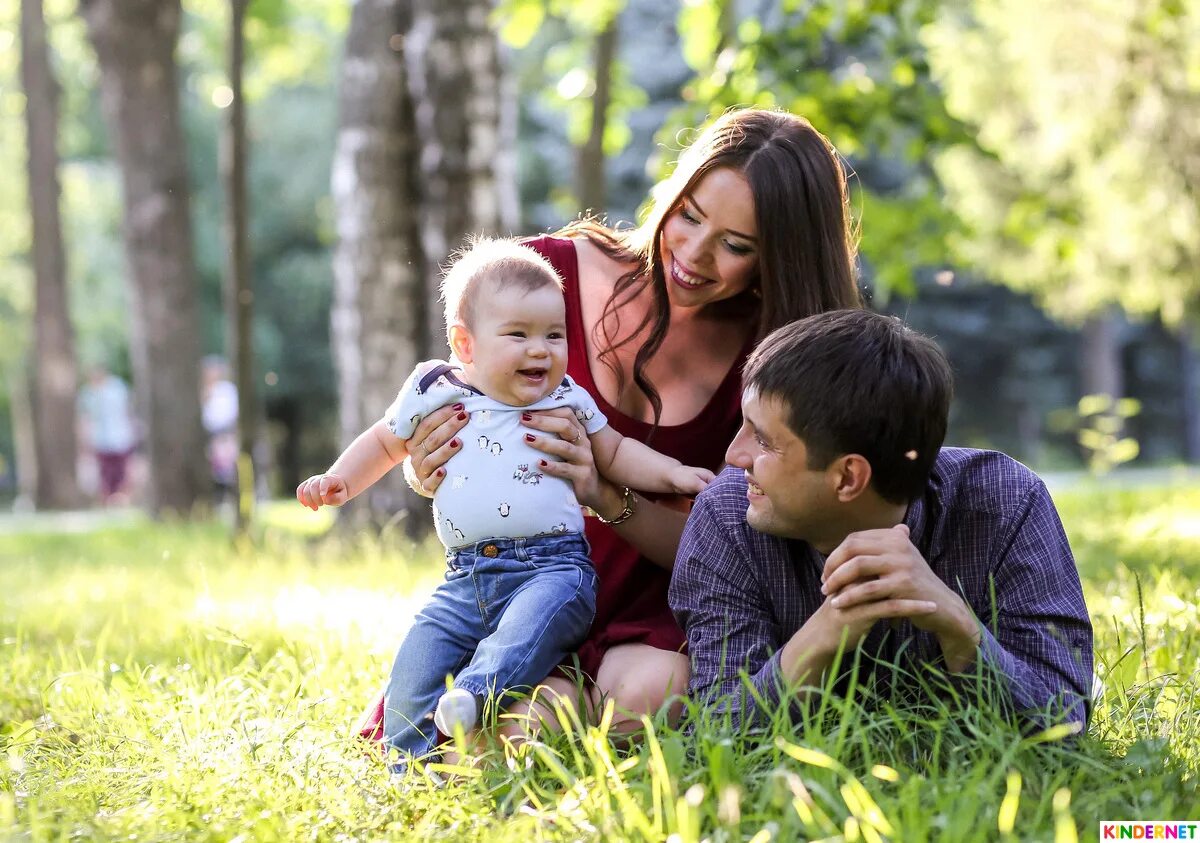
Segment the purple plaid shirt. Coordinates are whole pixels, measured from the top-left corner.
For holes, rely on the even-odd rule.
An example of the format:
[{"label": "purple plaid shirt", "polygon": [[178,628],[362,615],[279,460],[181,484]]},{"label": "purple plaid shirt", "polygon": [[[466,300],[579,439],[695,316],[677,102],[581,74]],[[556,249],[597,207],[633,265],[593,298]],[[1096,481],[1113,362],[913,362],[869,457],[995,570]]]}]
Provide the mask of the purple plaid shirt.
[{"label": "purple plaid shirt", "polygon": [[[1061,708],[1069,719],[1087,723],[1094,656],[1092,630],[1073,556],[1047,488],[1033,472],[1002,453],[943,447],[922,497],[910,504],[905,520],[912,540],[937,576],[962,596],[983,624],[980,655],[1001,677],[1013,704],[1020,710]],[[783,694],[779,660],[782,647],[819,607],[823,557],[805,542],[760,533],[746,525],[747,485],[743,471],[730,467],[698,497],[683,534],[670,587],[670,605],[687,635],[691,664],[690,695],[729,707],[735,720],[753,714],[754,698],[742,693],[740,704],[728,704],[743,687],[740,672],[745,669],[758,694],[774,706]],[[903,619],[894,625],[877,623],[862,642],[863,670],[876,671],[876,660],[912,667],[929,663],[944,666],[936,637]]]}]

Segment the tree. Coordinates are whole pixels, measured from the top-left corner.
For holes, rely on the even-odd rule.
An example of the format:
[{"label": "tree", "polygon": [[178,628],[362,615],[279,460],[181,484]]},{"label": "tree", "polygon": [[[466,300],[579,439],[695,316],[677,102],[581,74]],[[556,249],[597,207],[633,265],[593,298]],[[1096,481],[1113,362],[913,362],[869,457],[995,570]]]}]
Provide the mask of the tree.
[{"label": "tree", "polygon": [[[937,162],[950,206],[969,226],[953,243],[961,258],[1014,288],[1028,291],[1060,318],[1085,325],[1087,391],[1120,395],[1121,381],[1111,315],[1115,306],[1135,315],[1156,316],[1182,329],[1183,388],[1195,390],[1195,357],[1186,338],[1200,311],[1200,76],[1196,75],[1200,4],[1194,0],[1150,0],[1140,3],[1094,0],[1048,5],[1028,0],[977,0],[971,7],[950,9],[927,33],[933,67],[946,91],[949,111],[975,128],[978,145],[949,151]],[[1189,419],[1191,447],[1200,448],[1196,417]],[[1185,401],[1195,413],[1194,394]]]},{"label": "tree", "polygon": [[566,115],[566,137],[574,149],[574,196],[563,195],[569,217],[580,211],[603,216],[608,212],[608,160],[627,146],[632,134],[626,121],[631,111],[648,103],[644,90],[632,81],[632,74],[621,56],[620,18],[629,0],[597,0],[582,5],[572,0],[502,0],[497,10],[502,40],[510,46],[524,51],[536,37],[543,49],[534,49],[533,67],[522,73],[526,87],[539,90],[551,109]]},{"label": "tree", "polygon": [[181,10],[179,0],[81,0],[81,7],[99,63],[101,94],[105,117],[121,171],[124,199],[124,238],[130,288],[131,353],[139,414],[145,424],[150,470],[148,503],[152,513],[189,512],[208,486],[199,398],[199,329],[184,136],[181,125],[174,52],[179,32]]},{"label": "tree", "polygon": [[223,164],[226,199],[226,236],[227,248],[226,283],[229,357],[232,362],[239,403],[238,423],[239,463],[236,509],[236,529],[243,534],[249,526],[254,498],[253,455],[256,443],[258,418],[253,340],[254,291],[250,269],[247,192],[246,114],[243,90],[245,41],[244,28],[248,0],[230,0],[228,40],[230,100],[223,142]]},{"label": "tree", "polygon": [[[498,48],[488,26],[489,3],[484,0],[398,2],[394,0],[359,0],[352,13],[341,74],[339,126],[332,179],[338,230],[332,323],[343,445],[379,416],[394,397],[403,377],[422,357],[445,354],[444,331],[435,293],[441,265],[469,233],[496,231],[515,210],[513,175],[505,160],[513,142],[506,137]],[[396,473],[376,484],[367,495],[369,509],[378,516],[426,510]],[[412,530],[428,529],[424,518],[408,521]]]},{"label": "tree", "polygon": [[41,0],[25,0],[21,4],[21,74],[26,96],[26,109],[29,202],[32,213],[35,288],[33,392],[32,407],[37,471],[35,505],[44,509],[70,508],[79,504],[80,496],[76,478],[75,396],[77,381],[73,332],[68,311],[65,259],[61,222],[58,141],[58,113],[59,91],[52,69]]},{"label": "tree", "polygon": [[[338,237],[334,260],[334,289],[331,333],[338,376],[341,440],[347,444],[389,404],[396,390],[396,373],[406,371],[418,361],[427,341],[427,320],[418,208],[412,200],[416,195],[417,149],[401,44],[411,22],[401,4],[391,0],[361,0],[353,8],[343,57],[338,98],[340,112],[332,175]],[[402,482],[388,476],[368,492],[368,509],[381,512],[415,510],[418,505]]]},{"label": "tree", "polygon": [[594,37],[594,90],[591,98],[592,104],[587,137],[579,149],[577,169],[578,197],[582,209],[601,213],[607,206],[607,198],[604,138],[613,81],[612,74],[617,50],[618,30],[618,21],[615,15]]},{"label": "tree", "polygon": [[[413,15],[402,45],[417,150],[419,217],[425,303],[432,305],[437,302],[442,266],[468,235],[511,230],[518,216],[513,151],[516,144],[513,95],[505,81],[498,41],[490,23],[492,0],[417,0],[411,3]],[[442,312],[438,306],[426,306],[425,352],[439,356],[447,350]]]}]

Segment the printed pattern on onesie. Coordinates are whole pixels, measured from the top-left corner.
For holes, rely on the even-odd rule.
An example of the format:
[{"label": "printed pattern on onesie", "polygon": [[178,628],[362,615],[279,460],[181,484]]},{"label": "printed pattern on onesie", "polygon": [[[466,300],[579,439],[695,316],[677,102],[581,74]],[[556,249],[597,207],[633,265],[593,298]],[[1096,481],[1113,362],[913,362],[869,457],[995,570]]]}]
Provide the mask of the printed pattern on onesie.
[{"label": "printed pattern on onesie", "polygon": [[583,520],[571,483],[539,471],[539,460],[556,458],[532,448],[524,439],[524,434],[544,435],[519,423],[522,412],[570,407],[590,436],[605,427],[608,421],[589,394],[568,377],[546,397],[528,406],[509,406],[485,395],[462,380],[460,370],[441,360],[418,364],[384,415],[384,422],[397,437],[408,440],[423,417],[444,405],[462,402],[471,417],[458,436],[463,445],[445,466],[447,474],[434,496],[434,514],[439,538],[449,548],[458,548],[488,539],[550,535],[583,531]]}]

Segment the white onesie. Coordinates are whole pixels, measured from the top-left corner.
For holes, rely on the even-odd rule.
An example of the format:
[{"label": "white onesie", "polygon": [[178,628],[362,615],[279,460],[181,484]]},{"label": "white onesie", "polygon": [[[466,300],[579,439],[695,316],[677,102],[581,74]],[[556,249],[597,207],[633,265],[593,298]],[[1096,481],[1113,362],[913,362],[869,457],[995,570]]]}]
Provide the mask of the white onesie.
[{"label": "white onesie", "polygon": [[390,430],[401,439],[409,439],[422,418],[440,407],[461,401],[471,418],[460,432],[461,448],[445,466],[447,473],[434,495],[434,514],[438,537],[450,550],[488,539],[526,537],[583,531],[583,519],[571,483],[540,472],[539,460],[558,460],[531,447],[523,438],[533,431],[519,422],[523,412],[570,407],[590,436],[607,425],[607,420],[589,394],[568,377],[546,397],[532,404],[518,407],[499,402],[461,381],[458,369],[439,359],[418,365],[382,418]]}]

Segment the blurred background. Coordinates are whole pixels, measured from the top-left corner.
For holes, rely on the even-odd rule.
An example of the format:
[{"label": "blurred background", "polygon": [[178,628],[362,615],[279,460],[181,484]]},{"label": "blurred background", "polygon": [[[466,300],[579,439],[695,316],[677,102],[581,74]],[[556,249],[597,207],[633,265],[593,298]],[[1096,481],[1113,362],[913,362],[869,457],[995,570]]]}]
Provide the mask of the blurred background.
[{"label": "blurred background", "polygon": [[[869,303],[934,336],[952,358],[958,387],[948,443],[1005,450],[1042,472],[1160,470],[1200,459],[1197,327],[1200,264],[1200,0],[682,0],[251,0],[0,0],[0,289],[0,511],[134,507],[156,515],[222,506],[245,522],[256,499],[287,495],[384,410],[414,361],[442,354],[437,268],[468,233],[546,233],[587,211],[630,224],[695,128],[730,106],[778,106],[808,118],[846,157]],[[423,506],[394,477],[348,508],[357,521],[385,521]]]}]

